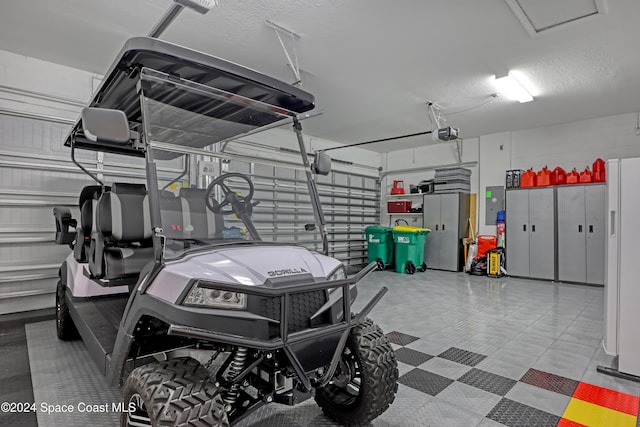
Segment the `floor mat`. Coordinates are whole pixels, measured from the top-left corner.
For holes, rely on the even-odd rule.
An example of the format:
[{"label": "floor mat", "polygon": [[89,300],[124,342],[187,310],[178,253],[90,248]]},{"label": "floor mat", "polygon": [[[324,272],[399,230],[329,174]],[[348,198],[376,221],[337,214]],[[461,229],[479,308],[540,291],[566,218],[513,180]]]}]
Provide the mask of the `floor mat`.
[{"label": "floor mat", "polygon": [[76,426],[81,427],[92,426],[119,426],[120,414],[112,405],[118,405],[122,399],[120,390],[107,385],[106,381],[95,365],[82,341],[60,341],[56,335],[55,320],[25,325],[34,397],[39,427]]}]

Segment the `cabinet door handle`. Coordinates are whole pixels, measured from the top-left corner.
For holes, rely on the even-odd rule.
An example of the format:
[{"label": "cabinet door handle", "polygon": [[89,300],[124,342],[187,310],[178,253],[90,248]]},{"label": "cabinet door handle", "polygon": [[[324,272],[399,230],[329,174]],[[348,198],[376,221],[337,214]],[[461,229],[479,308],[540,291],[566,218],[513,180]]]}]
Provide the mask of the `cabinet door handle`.
[{"label": "cabinet door handle", "polygon": [[535,225],[532,225],[532,232],[535,232]]},{"label": "cabinet door handle", "polygon": [[442,224],[442,231],[445,231],[445,224]]},{"label": "cabinet door handle", "polygon": [[438,224],[436,224],[435,229],[437,232],[438,230]]},{"label": "cabinet door handle", "polygon": [[616,233],[616,212],[617,211],[614,210],[610,211],[610,222],[609,226],[610,226],[609,230],[610,234],[611,237],[615,237]]},{"label": "cabinet door handle", "polygon": [[581,233],[582,233],[582,227],[583,229],[582,225],[578,225],[578,232]]},{"label": "cabinet door handle", "polygon": [[589,225],[589,233],[593,233],[594,231],[594,227],[593,225]]},{"label": "cabinet door handle", "polygon": [[523,231],[526,232],[527,230],[527,225],[525,224],[523,224]]}]

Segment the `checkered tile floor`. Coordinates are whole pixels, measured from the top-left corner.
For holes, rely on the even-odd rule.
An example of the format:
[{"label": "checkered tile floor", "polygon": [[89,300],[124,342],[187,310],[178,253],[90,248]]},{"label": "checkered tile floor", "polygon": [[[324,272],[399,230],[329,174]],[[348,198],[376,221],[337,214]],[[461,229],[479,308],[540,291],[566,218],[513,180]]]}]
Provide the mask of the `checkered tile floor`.
[{"label": "checkered tile floor", "polygon": [[[637,427],[640,401],[638,397],[570,379],[561,376],[530,368],[519,379],[510,378],[480,369],[475,367],[488,356],[454,347],[450,348],[437,355],[431,355],[404,346],[414,343],[418,344],[420,338],[395,331],[386,334],[394,346],[401,373],[400,383],[431,396],[439,396],[445,399],[452,397],[457,405],[485,415],[487,419],[511,427],[548,426],[576,427],[580,426],[625,427]],[[567,403],[562,415],[558,415],[559,405],[554,413],[549,412],[545,401],[553,399],[553,394]],[[524,397],[531,405],[520,402]],[[541,399],[536,399],[536,395],[545,396]],[[567,395],[571,400],[561,398]],[[536,406],[546,407],[546,411]]]},{"label": "checkered tile floor", "polygon": [[[360,310],[383,285],[390,290],[369,316],[387,332],[398,357],[401,377],[397,396],[390,408],[371,423],[371,427],[445,427],[546,426],[637,427],[640,384],[596,373],[596,365],[612,366],[612,358],[602,351],[604,293],[602,288],[597,288],[509,278],[493,279],[430,270],[424,273],[407,276],[385,271],[372,274],[358,286],[359,297],[353,311]],[[64,403],[83,401],[90,397],[100,402],[116,399],[91,361],[84,345],[79,342],[61,342],[55,336],[55,323],[51,321],[26,325],[27,348],[14,363],[4,364],[6,370],[29,359],[35,402]],[[266,405],[244,420],[236,427],[335,426],[311,399],[296,406]],[[86,426],[87,422],[74,414],[63,420],[46,420],[38,414],[39,426]],[[13,425],[35,426],[35,418],[21,417],[18,424],[6,423],[0,415],[0,426]],[[93,417],[93,425],[117,425],[117,418],[111,423],[101,422]],[[4,392],[0,401],[14,400],[14,395]],[[9,381],[0,385],[12,386],[17,383]]]}]

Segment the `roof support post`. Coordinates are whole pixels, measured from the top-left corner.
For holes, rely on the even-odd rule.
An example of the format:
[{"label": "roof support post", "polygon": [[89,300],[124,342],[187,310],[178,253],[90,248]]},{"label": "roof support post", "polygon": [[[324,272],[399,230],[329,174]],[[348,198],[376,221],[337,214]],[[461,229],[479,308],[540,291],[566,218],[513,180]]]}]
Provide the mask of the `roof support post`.
[{"label": "roof support post", "polygon": [[323,254],[328,255],[328,240],[326,230],[326,225],[321,203],[314,177],[311,171],[311,167],[304,142],[301,125],[297,118],[293,118],[293,128],[297,138],[305,171],[307,181],[307,185],[314,214],[315,221],[321,235],[323,248]]},{"label": "roof support post", "polygon": [[147,118],[146,103],[144,92],[142,88],[142,84],[137,84],[138,88],[141,112],[141,122],[142,128],[140,133],[140,137],[145,147],[146,176],[147,180],[147,192],[149,201],[150,215],[150,219],[152,231],[152,237],[154,253],[154,260],[157,262],[162,262],[164,250],[165,237],[163,233],[162,223],[160,215],[160,210],[156,164],[153,157],[153,150],[149,144],[150,128]]}]

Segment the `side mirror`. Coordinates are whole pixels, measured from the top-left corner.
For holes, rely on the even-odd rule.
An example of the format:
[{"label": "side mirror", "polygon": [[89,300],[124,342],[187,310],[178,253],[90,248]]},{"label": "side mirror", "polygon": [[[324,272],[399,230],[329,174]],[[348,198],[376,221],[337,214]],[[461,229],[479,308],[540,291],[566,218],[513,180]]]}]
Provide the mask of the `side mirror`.
[{"label": "side mirror", "polygon": [[328,175],[331,171],[331,159],[329,155],[321,151],[315,152],[315,160],[312,166],[312,170],[314,174],[321,175]]},{"label": "side mirror", "polygon": [[84,134],[89,141],[96,142],[102,142],[120,144],[126,144],[130,142],[130,135],[128,119],[123,111],[110,109],[94,108],[83,108],[81,115]]}]

